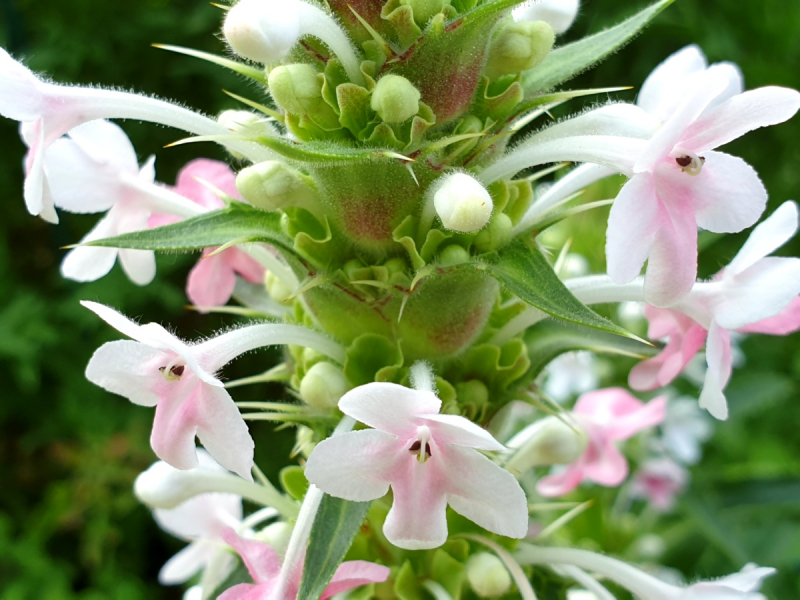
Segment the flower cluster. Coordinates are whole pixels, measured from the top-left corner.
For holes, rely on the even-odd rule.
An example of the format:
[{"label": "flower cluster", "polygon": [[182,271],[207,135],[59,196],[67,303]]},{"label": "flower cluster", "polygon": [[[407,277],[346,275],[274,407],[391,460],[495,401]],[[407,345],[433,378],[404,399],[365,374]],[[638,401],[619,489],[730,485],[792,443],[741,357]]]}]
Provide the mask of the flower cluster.
[{"label": "flower cluster", "polygon": [[[767,206],[767,191],[750,165],[716,149],[754,129],[784,122],[800,111],[800,92],[774,86],[745,91],[740,70],[730,63],[709,64],[696,45],[673,54],[652,72],[632,104],[614,100],[540,128],[510,145],[509,140],[557,105],[598,90],[549,91],[617,48],[671,2],[661,0],[593,42],[596,56],[554,44],[578,16],[579,0],[544,0],[526,6],[515,0],[394,0],[372,3],[240,0],[226,9],[222,31],[234,59],[181,50],[210,59],[256,82],[270,99],[244,100],[250,109],[210,118],[168,101],[112,90],[66,86],[44,80],[0,48],[0,115],[17,121],[26,147],[24,200],[30,213],[55,223],[59,212],[106,213],[61,263],[65,278],[93,282],[119,264],[135,285],[147,285],[156,276],[156,251],[200,251],[202,256],[187,278],[186,295],[200,312],[220,311],[233,298],[256,318],[204,340],[186,342],[158,323],[137,324],[108,306],[85,300],[82,304],[127,338],[100,346],[85,369],[88,380],[155,412],[150,442],[159,461],[139,477],[134,489],[164,529],[191,542],[160,573],[164,584],[180,583],[203,571],[192,598],[326,598],[363,585],[380,597],[417,597],[423,588],[438,598],[458,597],[467,584],[482,598],[510,593],[534,599],[529,569],[543,564],[601,597],[612,597],[593,576],[598,573],[645,599],[754,598],[769,568],[753,568],[717,581],[676,588],[615,559],[581,550],[532,546],[542,528],[528,513],[537,500],[564,496],[589,483],[622,490],[620,498],[646,497],[658,510],[669,510],[689,479],[683,466],[696,462],[710,426],[693,401],[671,399],[671,390],[642,401],[620,386],[600,389],[591,356],[563,354],[579,349],[644,357],[629,373],[630,388],[646,393],[667,387],[704,346],[707,368],[698,405],[720,420],[729,416],[723,391],[732,373],[731,332],[783,335],[800,329],[800,259],[771,257],[798,229],[798,206],[789,200],[756,226]],[[217,142],[229,151],[237,166],[201,158],[186,164],[174,186],[156,183],[154,157],[141,164],[117,119],[135,119],[173,127],[192,135],[183,142]],[[555,221],[610,203],[603,274],[570,273],[563,256],[551,265],[536,238]],[[299,463],[290,467],[279,491],[254,464],[255,443],[246,421],[263,419],[297,425]],[[724,234],[754,227],[738,255],[710,281],[698,281],[698,229]],[[262,374],[224,384],[222,369],[243,353],[274,345],[286,346],[283,364]],[[650,345],[588,307],[606,303],[637,303],[648,320]],[[284,380],[298,401],[234,402],[232,387]],[[614,174],[628,179],[612,202],[580,204],[580,191]],[[225,587],[239,554],[252,582]],[[556,404],[549,416],[533,409],[553,397],[563,402],[580,393],[571,410]],[[552,183],[539,183],[564,162],[579,163]],[[263,506],[245,517],[242,498]],[[444,575],[449,568],[466,573],[458,581]],[[557,167],[517,175],[551,162]],[[551,363],[549,384],[538,376]],[[629,459],[639,466],[629,481]]]}]

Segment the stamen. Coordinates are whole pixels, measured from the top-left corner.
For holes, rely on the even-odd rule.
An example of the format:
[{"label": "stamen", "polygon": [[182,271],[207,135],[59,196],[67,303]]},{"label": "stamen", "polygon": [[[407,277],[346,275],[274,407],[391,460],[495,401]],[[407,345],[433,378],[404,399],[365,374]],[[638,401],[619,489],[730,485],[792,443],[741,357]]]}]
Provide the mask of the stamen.
[{"label": "stamen", "polygon": [[424,463],[432,456],[431,447],[429,442],[431,435],[430,429],[426,426],[421,426],[417,428],[417,438],[408,449],[410,453],[416,455],[419,462]]},{"label": "stamen", "polygon": [[166,381],[172,382],[180,380],[185,370],[185,365],[181,364],[174,364],[181,358],[176,357],[172,362],[165,366],[159,368],[159,370]]},{"label": "stamen", "polygon": [[705,162],[705,158],[699,156],[692,152],[676,147],[670,155],[685,174],[693,176],[699,175]]}]

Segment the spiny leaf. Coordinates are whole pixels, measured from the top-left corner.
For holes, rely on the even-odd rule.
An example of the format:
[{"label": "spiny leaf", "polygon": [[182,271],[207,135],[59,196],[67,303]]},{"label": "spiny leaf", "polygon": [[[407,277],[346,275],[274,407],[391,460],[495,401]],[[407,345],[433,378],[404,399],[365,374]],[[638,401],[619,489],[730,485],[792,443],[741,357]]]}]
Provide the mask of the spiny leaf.
[{"label": "spiny leaf", "polygon": [[297,600],[315,600],[319,598],[341,563],[362,523],[370,506],[370,502],[354,502],[332,497],[326,494],[322,499],[312,527],[300,589],[297,596]]},{"label": "spiny leaf", "polygon": [[596,34],[558,48],[551,52],[543,62],[533,69],[522,74],[522,85],[528,97],[542,91],[548,90],[588,69],[626,44],[645,27],[663,10],[675,0],[660,0],[619,24]]},{"label": "spiny leaf", "polygon": [[392,151],[370,148],[364,149],[328,143],[318,143],[312,142],[300,144],[279,137],[259,137],[257,141],[275,151],[288,159],[303,163],[314,163],[322,165],[326,163],[333,166],[350,163],[394,159],[410,161],[414,160]]}]

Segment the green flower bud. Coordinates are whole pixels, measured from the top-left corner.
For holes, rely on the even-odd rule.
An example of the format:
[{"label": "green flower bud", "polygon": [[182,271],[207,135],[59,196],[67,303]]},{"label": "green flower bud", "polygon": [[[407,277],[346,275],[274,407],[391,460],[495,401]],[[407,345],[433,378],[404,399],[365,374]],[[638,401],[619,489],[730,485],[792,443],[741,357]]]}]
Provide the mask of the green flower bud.
[{"label": "green flower bud", "polygon": [[536,422],[525,429],[509,441],[507,445],[517,450],[506,464],[507,469],[512,472],[522,473],[536,466],[547,466],[559,464],[568,464],[579,458],[586,448],[588,441],[586,435],[575,424],[571,426],[558,417],[550,416]]},{"label": "green flower bud", "polygon": [[480,598],[491,598],[504,595],[510,590],[512,583],[510,575],[501,560],[493,554],[481,552],[470,557],[467,562],[466,569],[467,578],[472,588]]},{"label": "green flower bud", "polygon": [[239,172],[236,178],[236,185],[244,200],[256,207],[266,210],[276,210],[291,207],[303,207],[313,211],[316,204],[316,191],[306,182],[301,174],[282,163],[277,161],[266,161],[246,168]]},{"label": "green flower bud", "polygon": [[277,105],[289,113],[299,115],[311,113],[317,108],[322,100],[322,85],[318,72],[311,66],[307,64],[291,64],[273,69],[268,75],[268,83],[270,91]]},{"label": "green flower bud", "polygon": [[267,271],[265,275],[265,286],[270,296],[278,303],[285,303],[291,298],[292,292],[282,281],[271,272]]},{"label": "green flower bud", "polygon": [[441,12],[445,6],[450,5],[450,0],[400,0],[400,4],[409,6],[413,9],[414,20],[418,25],[423,26],[435,15]]},{"label": "green flower bud", "polygon": [[544,21],[523,21],[507,24],[495,38],[490,48],[485,72],[488,77],[494,79],[503,75],[516,73],[533,68],[542,62],[552,48],[556,36],[551,25]]},{"label": "green flower bud", "polygon": [[347,277],[351,280],[355,280],[359,279],[357,272],[365,268],[364,263],[358,259],[355,258],[348,261],[342,268]]},{"label": "green flower bud", "polygon": [[312,406],[322,408],[333,408],[337,406],[340,399],[349,388],[347,381],[342,371],[331,363],[327,362],[319,362],[309,369],[300,385],[300,393],[305,402]]},{"label": "green flower bud", "polygon": [[307,370],[311,368],[315,364],[325,359],[326,355],[325,355],[318,351],[311,348],[304,348],[302,355],[303,367]]},{"label": "green flower bud", "polygon": [[404,259],[400,258],[392,258],[387,261],[384,265],[388,272],[390,276],[397,273],[404,274],[408,271],[408,267],[407,263]]},{"label": "green flower bud", "polygon": [[376,111],[383,121],[389,123],[400,123],[409,119],[418,113],[421,94],[407,78],[401,76],[388,74],[384,76],[378,81],[371,98],[371,108]]},{"label": "green flower bud", "polygon": [[471,404],[475,406],[482,406],[488,404],[489,400],[489,391],[485,384],[479,380],[470,380],[465,382],[461,382],[456,385],[457,398],[460,404]]},{"label": "green flower bud", "polygon": [[456,244],[451,244],[439,252],[439,264],[442,266],[449,266],[469,262],[470,258],[469,252],[461,246]]},{"label": "green flower bud", "polygon": [[492,218],[487,227],[482,230],[476,237],[474,243],[475,248],[480,252],[487,252],[501,248],[505,246],[511,241],[513,225],[511,218],[507,215],[503,213],[498,213]]}]

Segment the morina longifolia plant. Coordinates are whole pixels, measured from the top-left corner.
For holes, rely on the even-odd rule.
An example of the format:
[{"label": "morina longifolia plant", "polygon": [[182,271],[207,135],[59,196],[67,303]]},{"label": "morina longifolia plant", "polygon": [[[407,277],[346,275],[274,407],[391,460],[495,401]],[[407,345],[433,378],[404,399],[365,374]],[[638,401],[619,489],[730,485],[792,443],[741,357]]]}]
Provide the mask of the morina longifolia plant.
[{"label": "morina longifolia plant", "polygon": [[[261,93],[239,98],[244,108],[209,118],[172,102],[114,90],[63,85],[39,77],[0,48],[0,115],[19,121],[26,146],[24,199],[30,213],[56,223],[59,211],[106,214],[66,256],[60,269],[66,278],[92,282],[109,272],[117,260],[135,285],[154,279],[156,251],[203,251],[186,284],[189,298],[200,312],[224,309],[250,320],[208,339],[187,342],[157,323],[140,324],[99,303],[82,302],[124,338],[99,347],[85,370],[91,382],[154,411],[151,445],[159,461],[137,478],[134,491],[164,529],[192,542],[164,566],[159,579],[167,585],[195,580],[189,598],[311,599],[346,593],[353,598],[537,597],[566,597],[573,586],[598,599],[612,598],[608,585],[648,600],[762,598],[757,589],[773,569],[753,566],[716,581],[677,586],[609,556],[567,546],[568,532],[549,546],[541,542],[587,506],[581,505],[544,527],[537,513],[573,507],[543,500],[564,496],[586,482],[625,489],[628,499],[647,498],[657,510],[668,510],[686,483],[686,465],[697,461],[709,426],[696,402],[664,393],[645,401],[623,388],[594,389],[591,355],[637,356],[628,384],[637,392],[665,389],[704,346],[706,368],[698,405],[719,420],[727,418],[725,388],[732,370],[732,332],[782,335],[800,328],[800,259],[770,257],[798,228],[798,208],[789,201],[759,224],[768,196],[755,171],[742,160],[716,149],[751,130],[789,120],[800,108],[800,93],[776,86],[744,91],[740,70],[731,63],[708,64],[699,47],[689,46],[667,58],[647,79],[634,105],[607,99],[616,89],[566,90],[562,84],[624,45],[672,2],[661,0],[605,31],[569,44],[557,43],[578,12],[578,0],[327,0],[242,0],[221,9],[228,56],[167,47],[217,64],[255,82]],[[232,165],[200,158],[185,166],[173,187],[155,182],[154,160],[139,164],[132,144],[113,119],[143,120],[189,132],[181,142],[214,142],[229,150]],[[580,213],[611,204],[604,251],[608,274],[581,274],[565,248],[551,256],[538,234]],[[267,420],[296,426],[298,443],[278,486],[267,480],[253,462],[255,444],[246,421]],[[709,281],[697,281],[698,229],[730,234],[756,226],[735,258]],[[245,352],[284,344],[284,363],[247,379],[224,383],[224,366]],[[589,308],[606,302],[641,308],[649,323],[649,343]],[[284,381],[296,401],[235,402],[236,385]],[[582,202],[582,189],[616,174],[628,178],[614,200]],[[638,446],[638,470],[629,482],[624,441],[660,429],[659,443]],[[548,111],[576,97],[603,96],[592,108],[554,122]],[[551,402],[552,397],[581,395],[570,409]]]}]

